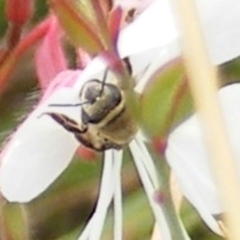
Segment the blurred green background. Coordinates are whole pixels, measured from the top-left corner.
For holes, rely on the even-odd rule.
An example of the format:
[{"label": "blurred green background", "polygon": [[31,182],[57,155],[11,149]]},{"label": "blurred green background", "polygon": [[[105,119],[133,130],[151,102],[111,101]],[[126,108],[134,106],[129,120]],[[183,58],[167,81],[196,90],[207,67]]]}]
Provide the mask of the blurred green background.
[{"label": "blurred green background", "polygon": [[[14,231],[13,236],[5,239],[18,240],[24,239],[21,210],[23,209],[27,212],[29,232],[32,240],[67,240],[76,239],[84,225],[90,217],[94,209],[98,193],[99,182],[102,168],[102,162],[100,153],[95,160],[90,162],[77,158],[73,160],[70,166],[64,173],[46,192],[30,203],[22,206],[15,204],[8,204],[3,207],[1,221],[10,224],[10,230]],[[4,93],[0,98],[0,142],[3,143],[6,137],[10,133],[15,129],[21,118],[27,114],[37,102],[39,95],[37,84],[37,80],[33,66],[33,52],[28,52],[23,58],[13,73],[8,86]],[[128,155],[126,154],[122,173],[123,179],[124,211],[124,239],[129,240],[141,240],[150,239],[153,226],[153,217],[145,195],[138,178],[135,168]],[[202,222],[195,210],[185,200],[181,212],[182,218],[187,227],[189,234],[193,240],[216,240],[220,238],[209,231]],[[240,59],[234,61],[221,66],[221,78],[223,85],[230,82],[238,81],[240,73]],[[45,1],[37,0],[35,17],[28,27],[42,19],[47,13],[47,5]],[[4,15],[4,0],[0,0],[0,32],[1,38],[3,38],[7,25]],[[112,239],[111,223],[112,215],[110,210],[104,233],[103,239]],[[0,235],[4,236],[3,229],[0,229]],[[6,219],[2,219],[5,215]]]}]

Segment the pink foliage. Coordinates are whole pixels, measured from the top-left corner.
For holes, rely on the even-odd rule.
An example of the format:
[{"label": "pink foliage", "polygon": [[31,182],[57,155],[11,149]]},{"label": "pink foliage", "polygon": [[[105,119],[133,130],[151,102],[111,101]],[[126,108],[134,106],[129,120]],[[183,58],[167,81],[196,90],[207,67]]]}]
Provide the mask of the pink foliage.
[{"label": "pink foliage", "polygon": [[21,24],[23,24],[27,22],[31,17],[33,13],[33,1],[31,0],[7,0],[5,9],[7,20],[12,23]]},{"label": "pink foliage", "polygon": [[49,84],[55,77],[58,73],[67,69],[67,63],[62,46],[61,39],[62,32],[58,23],[55,17],[53,15],[50,19],[51,23],[47,33],[44,38],[42,43],[37,50],[35,56],[35,61],[37,74],[38,76],[39,84],[42,90],[45,91]]}]

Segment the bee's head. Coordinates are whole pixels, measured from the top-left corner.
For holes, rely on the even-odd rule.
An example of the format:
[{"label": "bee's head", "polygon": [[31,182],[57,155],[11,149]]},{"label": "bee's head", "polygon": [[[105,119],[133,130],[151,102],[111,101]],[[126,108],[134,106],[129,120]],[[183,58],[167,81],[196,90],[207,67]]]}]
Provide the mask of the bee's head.
[{"label": "bee's head", "polygon": [[112,83],[106,82],[107,78],[108,69],[106,69],[102,80],[94,79],[87,81],[83,86],[80,92],[80,103],[52,104],[48,106],[67,107],[77,107],[81,106],[82,110],[82,123],[86,125],[89,123],[98,124],[107,117],[111,113],[110,115],[114,115],[118,113],[118,111],[123,109],[125,105],[124,99],[124,95],[122,91],[118,86],[116,80],[116,83]]},{"label": "bee's head", "polygon": [[103,82],[96,79],[92,79],[85,83],[80,93],[80,97],[81,101],[86,103],[82,106],[82,120],[84,124],[93,123],[98,123],[103,119],[112,111],[119,105],[122,100],[122,95],[120,89],[116,86],[114,84],[108,83]]}]

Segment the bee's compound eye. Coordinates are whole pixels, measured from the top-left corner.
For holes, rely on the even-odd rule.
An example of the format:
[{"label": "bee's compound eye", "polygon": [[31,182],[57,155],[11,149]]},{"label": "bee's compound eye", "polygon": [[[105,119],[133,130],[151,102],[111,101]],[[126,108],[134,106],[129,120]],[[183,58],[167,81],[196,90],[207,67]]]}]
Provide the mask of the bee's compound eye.
[{"label": "bee's compound eye", "polygon": [[93,103],[97,101],[97,100],[101,94],[102,88],[102,83],[98,80],[92,80],[87,83],[85,87],[85,91],[83,92],[83,96],[86,102],[90,103],[91,104],[95,104]]},{"label": "bee's compound eye", "polygon": [[98,80],[92,80],[88,82],[88,83],[84,88],[84,90],[81,95],[81,98],[84,98],[84,101],[89,102],[89,104],[84,104],[82,108],[82,119],[84,124],[91,123],[98,123],[121,102],[122,99],[120,90],[116,86],[112,84],[106,83],[104,85]]}]

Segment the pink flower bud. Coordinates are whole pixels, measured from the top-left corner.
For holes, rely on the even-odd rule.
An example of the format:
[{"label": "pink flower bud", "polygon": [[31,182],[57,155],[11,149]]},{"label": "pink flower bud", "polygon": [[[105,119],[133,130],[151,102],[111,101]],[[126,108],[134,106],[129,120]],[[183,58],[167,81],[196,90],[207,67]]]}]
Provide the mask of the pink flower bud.
[{"label": "pink flower bud", "polygon": [[153,146],[155,151],[161,154],[164,154],[167,147],[167,140],[164,138],[155,138],[157,139],[153,139]]},{"label": "pink flower bud", "polygon": [[6,17],[8,21],[13,23],[22,24],[26,23],[31,17],[33,13],[33,1],[31,0],[7,0],[6,3],[5,11],[6,13]]}]

